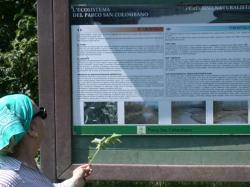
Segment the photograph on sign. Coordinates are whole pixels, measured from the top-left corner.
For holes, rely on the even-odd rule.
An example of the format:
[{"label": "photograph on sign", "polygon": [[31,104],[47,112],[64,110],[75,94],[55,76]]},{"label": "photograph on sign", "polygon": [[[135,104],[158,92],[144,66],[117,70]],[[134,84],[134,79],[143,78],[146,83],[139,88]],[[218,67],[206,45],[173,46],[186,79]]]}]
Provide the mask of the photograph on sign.
[{"label": "photograph on sign", "polygon": [[[250,6],[232,6],[226,5],[220,6],[198,5],[194,6],[184,5],[145,6],[139,5],[127,6],[100,6],[91,6],[76,4],[71,4],[71,12],[72,80],[73,116],[73,127],[75,135],[100,133],[99,126],[106,126],[107,131],[103,130],[100,134],[109,134],[115,126],[117,133],[124,134],[124,127],[133,129],[131,134],[250,134],[249,118],[250,88],[249,84],[250,78],[250,19],[244,18],[244,13],[249,13]],[[137,126],[145,126],[145,133],[139,133]]]},{"label": "photograph on sign", "polygon": [[248,105],[247,101],[214,101],[214,123],[217,124],[247,124],[248,122]]},{"label": "photograph on sign", "polygon": [[125,102],[125,124],[158,124],[158,103],[156,102]]},{"label": "photograph on sign", "polygon": [[203,102],[195,101],[196,102],[188,101],[178,101],[176,102],[172,102],[172,124],[205,124],[206,120],[206,106],[204,100]]},{"label": "photograph on sign", "polygon": [[84,105],[84,124],[117,124],[117,106],[116,102],[85,102]]}]

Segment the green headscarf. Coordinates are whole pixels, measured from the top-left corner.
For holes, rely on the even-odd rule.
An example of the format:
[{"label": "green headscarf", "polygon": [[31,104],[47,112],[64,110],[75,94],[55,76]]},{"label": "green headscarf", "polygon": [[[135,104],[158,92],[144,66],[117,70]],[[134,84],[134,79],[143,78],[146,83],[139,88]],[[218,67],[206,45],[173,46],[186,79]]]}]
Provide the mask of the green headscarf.
[{"label": "green headscarf", "polygon": [[11,143],[9,142],[14,140],[15,145],[16,144],[22,139],[29,129],[34,113],[33,104],[32,106],[32,101],[28,96],[21,94],[13,94],[15,95],[10,95],[0,98],[0,150],[1,150],[6,147]]}]

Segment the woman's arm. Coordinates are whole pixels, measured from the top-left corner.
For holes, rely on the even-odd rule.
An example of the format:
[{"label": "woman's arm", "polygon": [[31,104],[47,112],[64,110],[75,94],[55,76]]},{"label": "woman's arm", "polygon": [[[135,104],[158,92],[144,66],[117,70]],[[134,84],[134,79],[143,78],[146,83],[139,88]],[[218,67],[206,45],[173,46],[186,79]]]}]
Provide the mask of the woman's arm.
[{"label": "woman's arm", "polygon": [[78,167],[73,171],[73,175],[70,179],[66,180],[61,183],[54,183],[54,186],[57,187],[81,187],[85,185],[86,179],[92,172],[92,169],[90,165],[88,164],[84,164]]}]

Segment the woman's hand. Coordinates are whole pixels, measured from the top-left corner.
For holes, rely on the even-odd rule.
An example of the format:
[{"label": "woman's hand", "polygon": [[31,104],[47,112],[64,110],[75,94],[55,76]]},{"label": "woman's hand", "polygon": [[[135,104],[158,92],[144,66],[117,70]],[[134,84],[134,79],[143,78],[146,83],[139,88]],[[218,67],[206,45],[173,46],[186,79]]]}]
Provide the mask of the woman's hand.
[{"label": "woman's hand", "polygon": [[73,174],[72,178],[74,181],[75,186],[83,186],[85,184],[86,180],[86,179],[92,172],[92,170],[91,165],[87,164],[84,164],[78,167],[74,170],[73,169]]}]

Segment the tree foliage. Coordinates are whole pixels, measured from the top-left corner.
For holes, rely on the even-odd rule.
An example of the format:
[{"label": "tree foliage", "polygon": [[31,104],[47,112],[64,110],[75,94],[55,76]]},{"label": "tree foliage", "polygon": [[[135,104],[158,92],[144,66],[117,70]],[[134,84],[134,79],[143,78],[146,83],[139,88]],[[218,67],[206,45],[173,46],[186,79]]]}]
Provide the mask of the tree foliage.
[{"label": "tree foliage", "polygon": [[0,96],[13,93],[24,93],[30,96],[37,102],[38,100],[38,87],[37,58],[37,37],[36,10],[35,5],[36,5],[34,0],[25,0],[19,1],[9,0],[0,1],[0,69]]}]

